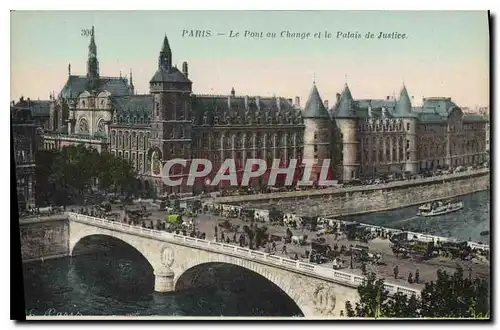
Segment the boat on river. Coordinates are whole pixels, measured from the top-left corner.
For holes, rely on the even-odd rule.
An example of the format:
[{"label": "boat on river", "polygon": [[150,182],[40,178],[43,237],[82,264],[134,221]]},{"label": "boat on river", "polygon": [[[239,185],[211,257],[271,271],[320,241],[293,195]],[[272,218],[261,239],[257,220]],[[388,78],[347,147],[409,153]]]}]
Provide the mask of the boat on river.
[{"label": "boat on river", "polygon": [[417,215],[427,217],[442,215],[454,212],[463,209],[463,201],[451,200],[449,201],[439,201],[425,204],[419,207],[419,210]]}]

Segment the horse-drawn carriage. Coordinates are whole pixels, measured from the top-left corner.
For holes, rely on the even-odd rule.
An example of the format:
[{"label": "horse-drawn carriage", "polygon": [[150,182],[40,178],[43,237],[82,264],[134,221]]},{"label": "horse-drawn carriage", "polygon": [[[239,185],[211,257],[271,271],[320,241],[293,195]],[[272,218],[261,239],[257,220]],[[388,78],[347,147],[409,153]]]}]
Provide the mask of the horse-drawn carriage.
[{"label": "horse-drawn carriage", "polygon": [[240,226],[241,225],[234,225],[228,220],[224,220],[224,221],[218,224],[218,226],[224,229],[229,232],[237,232]]},{"label": "horse-drawn carriage", "polygon": [[328,262],[334,257],[333,255],[334,251],[332,249],[329,245],[325,243],[321,243],[315,240],[314,239],[311,243],[311,252],[309,258],[310,261],[314,263],[320,264]]}]

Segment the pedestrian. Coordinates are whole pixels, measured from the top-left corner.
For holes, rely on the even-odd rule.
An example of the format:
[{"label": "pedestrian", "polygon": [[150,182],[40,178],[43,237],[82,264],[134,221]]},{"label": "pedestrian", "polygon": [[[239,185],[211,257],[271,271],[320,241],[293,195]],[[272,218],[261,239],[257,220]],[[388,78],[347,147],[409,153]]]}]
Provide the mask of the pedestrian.
[{"label": "pedestrian", "polygon": [[282,254],[286,255],[287,253],[286,243],[285,245],[284,243],[282,250]]},{"label": "pedestrian", "polygon": [[413,283],[413,279],[411,271],[408,276],[408,283],[412,284]]},{"label": "pedestrian", "polygon": [[415,283],[419,283],[420,278],[419,277],[419,270],[417,269],[415,273]]},{"label": "pedestrian", "polygon": [[366,274],[366,265],[364,261],[361,266],[361,268],[362,274]]},{"label": "pedestrian", "polygon": [[395,279],[399,278],[398,277],[399,271],[398,265],[396,265],[393,270],[394,278]]}]

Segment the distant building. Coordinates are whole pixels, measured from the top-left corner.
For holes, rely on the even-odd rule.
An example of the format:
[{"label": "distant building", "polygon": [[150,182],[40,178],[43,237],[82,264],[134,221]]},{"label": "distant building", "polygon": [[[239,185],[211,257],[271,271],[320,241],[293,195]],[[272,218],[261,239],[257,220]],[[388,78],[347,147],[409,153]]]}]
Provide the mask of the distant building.
[{"label": "distant building", "polygon": [[[50,149],[80,143],[104,150],[129,160],[133,163],[145,188],[152,187],[160,194],[184,192],[199,192],[205,189],[202,179],[193,187],[166,187],[158,176],[160,169],[167,160],[175,158],[208,158],[217,168],[227,157],[243,161],[249,158],[265,159],[270,167],[273,159],[307,158],[315,159],[319,165],[325,159],[333,159],[331,167],[336,178],[343,181],[395,172],[404,173],[416,173],[420,170],[470,164],[481,161],[485,155],[485,120],[483,116],[466,114],[448,98],[426,98],[422,107],[413,107],[405,87],[401,91],[399,99],[367,100],[354,100],[347,83],[332,108],[322,101],[317,87],[314,83],[304,108],[300,107],[300,99],[240,95],[232,88],[228,95],[207,95],[193,94],[186,61],[179,70],[173,63],[172,51],[165,35],[158,59],[158,68],[151,78],[149,94],[139,95],[135,94],[131,71],[130,78],[100,76],[95,39],[92,33],[89,49],[86,76],[72,75],[69,68],[67,81],[57,98],[51,99],[50,112],[51,133],[44,136],[44,147]],[[180,167],[171,172],[174,176],[186,177],[187,170]],[[312,178],[317,181],[321,167],[314,167]]]},{"label": "distant building", "polygon": [[33,108],[37,108],[40,103],[33,105],[29,99],[25,101],[22,98],[19,103],[11,105],[11,119],[12,133],[14,145],[14,158],[16,169],[16,177],[17,197],[19,210],[22,211],[35,206],[35,153],[39,146],[42,132],[42,128],[39,126],[40,122],[40,117],[36,111],[33,111]]},{"label": "distant building", "polygon": [[[344,180],[359,177],[368,177],[386,173],[399,173],[404,172],[415,173],[425,170],[480,163],[486,156],[486,145],[485,134],[487,119],[479,114],[464,114],[461,110],[450,98],[440,97],[423,98],[423,107],[413,107],[404,85],[397,100],[354,100],[346,83],[343,93],[338,96],[336,105],[330,110],[330,114],[339,127],[343,138],[344,163],[348,162],[349,171],[344,171]],[[348,140],[352,141],[352,147],[346,148]],[[348,121],[350,129],[341,129],[346,126]]]}]

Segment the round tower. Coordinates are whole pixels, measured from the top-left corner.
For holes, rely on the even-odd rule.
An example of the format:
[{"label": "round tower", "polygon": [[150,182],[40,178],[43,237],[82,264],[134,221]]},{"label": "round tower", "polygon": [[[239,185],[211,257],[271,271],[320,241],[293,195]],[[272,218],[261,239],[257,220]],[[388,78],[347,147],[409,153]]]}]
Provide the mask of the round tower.
[{"label": "round tower", "polygon": [[417,145],[417,133],[416,135],[417,118],[416,114],[412,112],[412,108],[411,101],[405,86],[403,84],[395,109],[395,113],[398,117],[402,117],[406,139],[404,147],[405,153],[405,171],[414,174],[418,172]]},{"label": "round tower", "polygon": [[315,83],[313,85],[303,112],[304,126],[305,124],[304,134],[303,159],[314,160],[314,164],[311,175],[310,180],[314,182],[318,182],[323,166],[324,159],[330,159],[330,169],[333,165],[331,154],[331,120],[320,96]]},{"label": "round tower", "polygon": [[341,158],[337,163],[341,172],[339,177],[344,182],[348,182],[359,177],[359,167],[358,154],[359,142],[357,138],[357,118],[353,104],[353,97],[346,82],[343,92],[339,96],[333,112],[336,125],[340,132],[341,136],[339,148],[341,151]]}]

